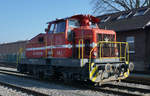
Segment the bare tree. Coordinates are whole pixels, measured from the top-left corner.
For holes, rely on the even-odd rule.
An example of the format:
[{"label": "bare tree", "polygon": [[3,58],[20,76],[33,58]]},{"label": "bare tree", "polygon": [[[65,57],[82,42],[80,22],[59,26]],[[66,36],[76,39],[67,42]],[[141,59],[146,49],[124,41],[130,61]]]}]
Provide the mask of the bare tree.
[{"label": "bare tree", "polygon": [[93,11],[94,15],[95,14],[99,13],[97,14],[111,13],[115,12],[124,11],[130,10],[134,8],[137,8],[146,6],[150,6],[150,0],[91,0],[91,3],[94,4]]}]

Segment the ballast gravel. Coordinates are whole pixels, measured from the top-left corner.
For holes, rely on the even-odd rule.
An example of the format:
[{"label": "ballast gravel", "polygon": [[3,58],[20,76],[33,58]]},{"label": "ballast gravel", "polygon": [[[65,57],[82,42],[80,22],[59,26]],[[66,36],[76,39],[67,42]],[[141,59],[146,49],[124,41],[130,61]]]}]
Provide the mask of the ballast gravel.
[{"label": "ballast gravel", "polygon": [[[60,85],[52,83],[47,83],[34,80],[27,79],[25,78],[21,78],[14,76],[7,75],[3,74],[0,74],[0,81],[3,82],[12,84],[26,88],[37,91],[43,93],[53,96],[113,96],[115,95],[110,95],[109,93],[109,95],[105,93],[94,91],[80,89],[67,86],[63,85]],[[25,96],[27,95],[9,95],[11,96]],[[0,94],[2,94],[3,96],[3,93],[2,91]],[[5,96],[10,96],[8,95],[4,95]],[[15,94],[17,94],[16,92]]]},{"label": "ballast gravel", "polygon": [[23,93],[18,91],[4,86],[0,86],[0,95],[3,96],[33,96],[31,95],[27,95],[29,94]]},{"label": "ballast gravel", "polygon": [[[26,88],[37,91],[43,93],[48,94],[52,96],[116,96],[116,95],[104,93],[99,91],[93,91],[85,89],[85,90],[83,89],[71,87],[63,85],[61,85],[54,83],[49,82],[49,83],[42,82],[35,80],[28,79],[26,78],[22,78],[14,76],[7,75],[3,74],[0,74],[0,81],[2,82],[9,83]],[[2,91],[1,92],[1,88],[3,90],[2,86],[0,86],[0,95],[5,96],[28,96],[28,95],[24,93],[18,92],[15,91],[10,89],[10,91],[7,91],[7,88],[3,89],[6,91]],[[121,82],[119,83],[117,83],[117,85],[119,84],[120,85],[132,87],[142,88],[146,89],[150,89],[150,86],[146,85],[138,84],[127,83]],[[16,69],[12,68],[0,67],[0,69],[10,70],[12,71],[16,71]],[[150,96],[150,94],[141,94],[145,96]],[[13,93],[14,95],[9,94],[9,93]],[[112,83],[115,85],[116,85],[116,83]],[[117,89],[113,88],[115,89],[113,90],[119,90]],[[132,92],[135,93],[139,93],[137,92]],[[126,91],[125,89],[124,91]]]}]

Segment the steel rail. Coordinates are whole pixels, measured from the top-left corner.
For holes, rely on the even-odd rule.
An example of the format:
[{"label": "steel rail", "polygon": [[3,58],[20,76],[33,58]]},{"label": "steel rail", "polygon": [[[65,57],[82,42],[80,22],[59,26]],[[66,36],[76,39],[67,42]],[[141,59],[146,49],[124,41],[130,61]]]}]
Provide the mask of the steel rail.
[{"label": "steel rail", "polygon": [[20,91],[26,93],[30,95],[39,96],[51,96],[43,93],[42,93],[32,90],[18,86],[13,84],[7,83],[0,81],[0,85],[5,86],[9,88],[16,89],[18,91]]},{"label": "steel rail", "polygon": [[[89,89],[93,91],[97,91],[106,93],[111,94],[122,95],[137,96],[141,96],[141,93],[140,95],[131,93],[132,92],[128,93],[130,92],[124,92],[116,90],[111,90],[115,88],[116,88],[120,90],[125,90],[123,89],[131,91],[136,91],[142,93],[140,92],[145,93],[150,93],[150,90],[148,89],[137,88],[133,87],[125,86],[118,85],[106,84],[100,87],[90,86],[88,86],[87,82],[85,87],[85,83],[83,87],[82,85],[84,84],[77,84],[73,85],[74,88],[75,87],[82,89],[86,89],[84,90]],[[25,75],[24,75],[14,71],[6,70],[3,69],[2,71],[0,68],[0,73],[10,75],[12,75],[25,78],[37,80],[41,80],[34,77]],[[73,84],[69,85],[71,84],[67,84],[67,86],[70,85],[68,86],[73,86],[71,85]],[[105,87],[109,87],[109,89],[105,89]],[[55,82],[56,81],[52,82],[55,83]],[[136,82],[131,82],[134,83]],[[124,80],[123,82],[125,82]],[[61,82],[60,84],[62,84]],[[58,82],[57,83],[58,85]]]},{"label": "steel rail", "polygon": [[113,88],[119,88],[117,89],[122,90],[133,91],[131,92],[136,91],[142,93],[149,93],[150,95],[150,89],[139,88],[135,87],[124,86],[120,85],[107,84],[103,85],[106,87]]}]

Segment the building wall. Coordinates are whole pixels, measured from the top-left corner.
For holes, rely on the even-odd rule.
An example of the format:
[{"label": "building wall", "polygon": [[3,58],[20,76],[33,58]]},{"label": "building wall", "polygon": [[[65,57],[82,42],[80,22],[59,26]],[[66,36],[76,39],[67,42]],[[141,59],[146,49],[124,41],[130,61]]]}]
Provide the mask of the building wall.
[{"label": "building wall", "polygon": [[146,49],[145,51],[146,47],[146,41],[145,43],[146,39],[146,34],[145,30],[140,29],[142,30],[137,30],[122,32],[117,32],[117,38],[118,36],[117,40],[120,41],[126,41],[126,38],[129,36],[134,36],[134,43],[135,53],[130,53],[130,61],[134,63],[135,65],[135,69],[133,70],[138,71],[144,71],[148,69],[145,69],[146,65],[145,63],[146,57]]},{"label": "building wall", "polygon": [[147,29],[146,27],[146,62],[145,60],[146,65],[145,68],[150,71],[150,25]]},{"label": "building wall", "polygon": [[14,42],[10,43],[0,44],[0,60],[5,60],[3,59],[10,61],[16,61],[17,55],[18,53],[20,48],[23,48],[23,57],[25,53],[25,49],[27,41],[17,41],[19,42]]}]

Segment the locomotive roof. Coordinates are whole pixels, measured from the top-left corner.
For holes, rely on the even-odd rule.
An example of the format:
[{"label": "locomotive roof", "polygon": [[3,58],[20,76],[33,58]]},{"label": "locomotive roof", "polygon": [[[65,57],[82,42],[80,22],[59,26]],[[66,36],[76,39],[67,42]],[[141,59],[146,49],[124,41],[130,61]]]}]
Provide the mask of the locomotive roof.
[{"label": "locomotive roof", "polygon": [[89,19],[93,22],[98,23],[100,21],[99,18],[97,18],[91,15],[86,15],[78,14],[80,15],[75,15],[70,17],[59,19],[57,19],[53,21],[48,22],[47,24],[54,23],[58,23],[56,22],[62,21],[68,19],[76,19],[80,20],[84,18],[88,18]]}]

